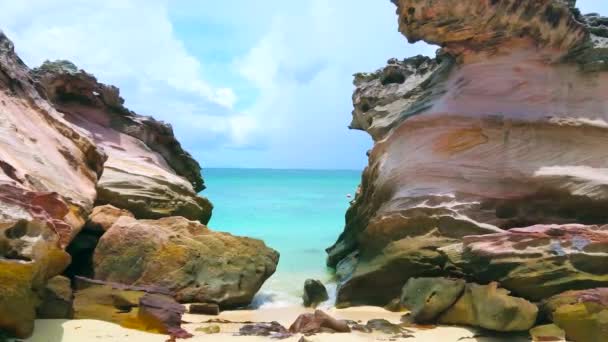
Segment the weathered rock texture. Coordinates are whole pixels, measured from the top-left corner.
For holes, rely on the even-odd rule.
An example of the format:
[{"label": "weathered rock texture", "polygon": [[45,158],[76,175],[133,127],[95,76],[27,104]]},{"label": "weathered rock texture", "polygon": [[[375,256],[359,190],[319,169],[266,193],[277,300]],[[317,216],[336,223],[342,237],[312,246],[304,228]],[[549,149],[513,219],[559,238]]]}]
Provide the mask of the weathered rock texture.
[{"label": "weathered rock texture", "polygon": [[98,190],[97,204],[111,204],[117,207],[131,211],[138,218],[158,218],[168,216],[181,216],[207,223],[211,215],[212,206],[207,199],[197,196],[196,192],[204,189],[200,166],[181,146],[174,136],[171,126],[163,122],[134,113],[123,106],[124,100],[120,97],[118,88],[100,83],[94,77],[67,61],[46,62],[32,72],[33,77],[40,82],[46,94],[60,112],[65,114],[66,119],[89,132],[96,144],[101,147],[108,156],[102,176],[97,186]]},{"label": "weathered rock texture", "polygon": [[0,329],[20,337],[27,337],[33,329],[33,319],[47,280],[61,273],[70,262],[70,257],[63,249],[80,230],[95,200],[95,184],[101,171],[105,157],[88,137],[64,119],[37,91],[36,84],[29,76],[29,70],[14,52],[13,45],[4,34],[0,32]]},{"label": "weathered rock texture", "polygon": [[263,241],[212,231],[197,221],[190,221],[182,217],[170,217],[157,220],[138,220],[124,215],[101,237],[94,256],[94,274],[96,279],[132,285],[154,285],[170,289],[180,302],[203,302],[219,304],[223,308],[236,307],[249,304],[265,280],[274,273],[279,257],[277,252],[265,246]]},{"label": "weathered rock texture", "polygon": [[119,324],[125,327],[172,335],[174,337],[185,338],[193,336],[181,328],[181,318],[187,309],[174,300],[171,291],[158,287],[125,286],[127,285],[76,277],[76,291],[74,303],[75,319],[97,319]]},{"label": "weathered rock texture", "polygon": [[456,280],[441,278],[411,278],[403,288],[401,299],[403,306],[411,310],[410,315],[413,321],[419,323],[441,323],[474,326],[496,331],[525,331],[531,328],[536,322],[538,310],[537,306],[527,300],[509,295],[509,291],[499,287],[495,281],[487,285],[482,285]]},{"label": "weathered rock texture", "polygon": [[[336,267],[341,283],[338,289],[338,302],[348,304],[384,304],[397,297],[401,286],[411,277],[459,274],[460,270],[449,263],[444,249],[470,235],[499,234],[508,229],[539,224],[571,224],[601,225],[608,222],[608,104],[608,40],[605,17],[583,16],[573,8],[574,1],[547,0],[522,2],[517,0],[448,0],[442,1],[396,0],[400,31],[411,41],[421,40],[442,46],[435,59],[420,56],[402,60],[390,60],[388,66],[374,73],[355,75],[354,106],[352,128],[366,130],[376,142],[369,154],[369,164],[363,174],[361,187],[346,215],[346,227],[336,243],[328,249],[328,265]],[[598,271],[585,269],[588,274]]]},{"label": "weathered rock texture", "polygon": [[558,326],[565,331],[566,336],[569,341],[582,342],[604,342],[608,337],[608,288],[596,288],[578,291],[568,291],[552,297],[545,301],[543,308],[544,313]]},{"label": "weathered rock texture", "polygon": [[[462,245],[462,255],[457,257],[466,274],[471,274],[481,282],[496,281],[515,294],[533,300],[539,300],[568,290],[583,289],[601,286],[608,286],[608,227],[576,225],[553,225],[545,226],[541,225],[524,228],[515,228],[503,233],[464,237]],[[448,256],[452,259],[455,253]]]}]

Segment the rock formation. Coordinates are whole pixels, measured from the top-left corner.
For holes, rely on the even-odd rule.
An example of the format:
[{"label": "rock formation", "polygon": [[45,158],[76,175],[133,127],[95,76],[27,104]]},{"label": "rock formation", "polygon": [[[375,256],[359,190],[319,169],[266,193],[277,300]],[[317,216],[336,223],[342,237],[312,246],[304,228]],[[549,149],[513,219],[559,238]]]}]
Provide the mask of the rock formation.
[{"label": "rock formation", "polygon": [[40,96],[26,66],[16,55],[12,44],[5,35],[0,32],[0,250],[0,328],[20,337],[28,336],[33,328],[33,321],[39,301],[39,293],[43,292],[47,280],[61,273],[70,262],[70,256],[63,250],[80,230],[95,200],[95,184],[102,168],[105,157],[92,141],[78,129],[63,119],[61,114]]},{"label": "rock formation", "polygon": [[[575,1],[551,0],[532,1],[504,0],[392,0],[397,6],[399,29],[412,43],[420,40],[441,46],[436,58],[419,56],[403,60],[391,59],[386,67],[373,73],[355,75],[354,109],[351,128],[368,131],[374,142],[359,190],[346,215],[346,226],[336,243],[328,249],[328,265],[335,268],[340,281],[337,297],[340,305],[385,304],[399,296],[400,289],[410,277],[458,276],[486,282],[496,280],[513,292],[534,299],[569,289],[608,285],[606,268],[602,268],[604,235],[594,226],[608,223],[608,151],[605,147],[608,122],[608,28],[606,19],[597,15],[582,16],[574,7]],[[575,223],[592,227],[532,228],[507,232],[511,228],[535,225],[566,225]],[[463,262],[474,262],[473,270],[461,268]],[[538,284],[543,275],[550,278],[547,284]]]},{"label": "rock formation", "polygon": [[[35,316],[52,318],[86,317],[113,320],[118,311],[139,307],[129,320],[132,327],[184,337],[190,335],[179,327],[184,308],[174,300],[212,302],[224,306],[246,305],[263,283],[275,270],[279,255],[260,241],[211,231],[202,224],[210,220],[212,204],[196,194],[204,188],[200,166],[180,145],[168,124],[132,112],[125,108],[117,88],[100,83],[92,76],[66,61],[46,62],[39,68],[31,71],[15,54],[12,42],[0,31],[0,336],[28,337],[33,329]],[[71,281],[82,275],[126,282],[109,286],[114,289],[146,284],[145,291],[133,290],[140,295],[132,304],[126,297],[109,290],[97,296],[94,290],[77,290],[73,311]],[[160,295],[147,290],[165,284],[171,292]],[[153,261],[135,266],[134,260]],[[94,291],[93,296],[83,297],[87,291]],[[105,283],[90,282],[103,288]],[[125,246],[123,239],[134,246]],[[125,233],[126,226],[133,231]]]},{"label": "rock formation", "polygon": [[579,291],[568,291],[552,297],[546,300],[543,305],[543,311],[552,322],[564,331],[568,340],[586,342],[600,342],[605,341],[608,335],[608,288],[595,288]]},{"label": "rock formation", "polygon": [[173,134],[171,126],[148,117],[141,116],[124,107],[118,88],[100,83],[94,77],[67,61],[46,62],[32,72],[33,77],[40,82],[47,96],[59,111],[65,114],[66,119],[89,132],[96,144],[101,147],[108,156],[101,179],[97,185],[98,193],[96,204],[111,204],[119,208],[126,209],[139,218],[158,218],[168,216],[181,216],[206,223],[210,220],[212,207],[209,201],[195,194],[204,189],[200,166],[181,146]]},{"label": "rock formation", "polygon": [[303,294],[302,298],[303,300],[303,305],[306,307],[315,307],[322,302],[329,299],[328,293],[326,288],[321,281],[314,279],[307,279],[304,284]]},{"label": "rock formation", "polygon": [[411,310],[410,315],[413,321],[419,323],[437,323],[474,326],[495,331],[527,331],[536,323],[538,309],[536,305],[524,299],[510,296],[509,291],[499,287],[495,281],[487,285],[482,285],[456,280],[441,278],[410,278],[402,290],[401,300],[403,306]]},{"label": "rock formation", "polygon": [[279,257],[277,252],[269,248],[260,240],[233,236],[227,233],[213,232],[199,222],[188,220],[182,217],[170,217],[157,220],[138,220],[124,215],[102,236],[95,250],[94,259],[94,274],[96,279],[131,285],[153,285],[167,288],[174,292],[177,300],[184,303],[199,302],[217,303],[223,308],[233,308],[249,304],[266,279],[274,273]]}]

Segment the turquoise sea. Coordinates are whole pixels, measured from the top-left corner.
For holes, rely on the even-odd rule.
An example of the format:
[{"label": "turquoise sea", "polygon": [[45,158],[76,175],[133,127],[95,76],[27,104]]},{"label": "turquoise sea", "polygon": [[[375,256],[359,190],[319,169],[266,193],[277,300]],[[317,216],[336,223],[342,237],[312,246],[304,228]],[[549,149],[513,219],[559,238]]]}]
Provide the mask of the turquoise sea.
[{"label": "turquoise sea", "polygon": [[336,289],[331,283],[331,276],[325,266],[325,248],[331,245],[342,231],[344,226],[344,216],[350,200],[349,195],[353,196],[360,181],[361,171],[349,170],[288,170],[266,169],[232,169],[204,168],[204,176],[207,189],[201,193],[212,201],[214,209],[209,226],[215,230],[263,239],[269,246],[279,251],[281,255],[277,271],[265,284],[254,301],[254,307],[280,307],[300,304],[304,280],[308,278],[317,278],[328,284],[330,294]]}]

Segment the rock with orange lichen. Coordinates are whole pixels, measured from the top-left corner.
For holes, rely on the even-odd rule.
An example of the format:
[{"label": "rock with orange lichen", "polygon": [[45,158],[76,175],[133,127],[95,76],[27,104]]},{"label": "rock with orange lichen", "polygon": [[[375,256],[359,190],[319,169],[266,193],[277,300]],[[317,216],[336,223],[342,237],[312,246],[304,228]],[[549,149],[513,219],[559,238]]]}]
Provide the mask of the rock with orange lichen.
[{"label": "rock with orange lichen", "polygon": [[61,273],[70,262],[70,256],[63,250],[80,230],[93,206],[96,194],[95,185],[102,168],[105,157],[91,140],[82,131],[65,120],[44,97],[38,93],[37,85],[29,75],[29,70],[15,53],[13,45],[4,34],[0,32],[0,240],[0,329],[21,338],[29,336],[32,332],[36,309],[40,303],[40,295],[44,293],[47,280]]},{"label": "rock with orange lichen", "polygon": [[274,273],[279,257],[277,252],[267,247],[262,241],[213,231],[196,221],[190,221],[182,217],[170,217],[157,220],[138,220],[124,215],[112,225],[101,238],[94,253],[94,275],[96,279],[127,284],[154,285],[171,289],[180,302],[202,302],[219,304],[223,308],[237,307],[249,304],[266,279]]},{"label": "rock with orange lichen", "polygon": [[96,201],[98,205],[110,204],[119,208],[129,210],[138,218],[151,219],[169,216],[181,216],[207,224],[211,216],[212,206],[208,200],[196,194],[204,188],[200,166],[177,140],[170,125],[152,118],[139,115],[124,107],[118,88],[100,83],[94,77],[67,61],[46,62],[30,74],[41,84],[46,95],[61,112],[65,114],[66,119],[87,131],[98,146],[109,156],[104,166],[104,171],[97,186],[98,194]]},{"label": "rock with orange lichen", "polygon": [[[608,153],[605,147],[608,123],[608,36],[604,19],[596,15],[583,16],[573,6],[575,1],[547,0],[525,2],[514,0],[447,0],[443,1],[393,0],[397,7],[399,30],[411,41],[423,40],[441,46],[435,59],[419,56],[402,60],[390,59],[387,66],[373,73],[355,75],[354,108],[351,128],[365,130],[372,136],[374,142],[359,190],[346,214],[346,226],[336,243],[328,249],[328,266],[335,267],[340,281],[337,292],[338,302],[344,304],[385,304],[397,297],[400,289],[409,277],[464,276],[455,246],[467,235],[502,234],[508,229],[539,224],[569,224],[602,225],[608,223]],[[576,270],[588,274],[590,279],[599,279],[606,273],[597,262],[589,259],[594,253],[582,253],[588,266],[575,265]],[[538,288],[539,292],[551,287],[562,290],[574,283],[566,280],[564,286],[552,282]],[[490,264],[486,280],[500,280],[491,273],[496,264]],[[529,285],[505,285],[509,290]]]},{"label": "rock with orange lichen", "polygon": [[554,296],[548,299],[543,303],[542,308],[544,314],[560,328],[564,331],[568,340],[576,342],[605,342],[608,335],[608,288],[594,288],[578,291],[568,291]]}]

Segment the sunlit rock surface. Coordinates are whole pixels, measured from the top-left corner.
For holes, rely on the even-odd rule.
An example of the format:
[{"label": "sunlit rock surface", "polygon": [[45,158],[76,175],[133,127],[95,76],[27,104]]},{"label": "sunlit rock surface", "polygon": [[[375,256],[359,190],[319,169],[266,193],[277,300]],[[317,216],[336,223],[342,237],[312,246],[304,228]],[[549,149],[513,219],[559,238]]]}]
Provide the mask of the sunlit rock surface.
[{"label": "sunlit rock surface", "polygon": [[217,303],[223,308],[231,308],[248,305],[265,280],[275,272],[279,258],[279,254],[259,240],[212,231],[197,221],[190,221],[182,217],[170,217],[157,220],[139,220],[123,215],[106,232],[100,239],[94,254],[94,275],[96,279],[132,285],[152,285],[167,288],[174,292],[178,301],[189,303],[194,302]]},{"label": "sunlit rock surface", "polygon": [[397,296],[408,277],[445,275],[455,271],[442,249],[467,236],[498,233],[511,228],[542,224],[571,224],[601,225],[608,222],[608,74],[606,19],[596,15],[582,16],[573,6],[574,1],[458,0],[434,1],[396,0],[399,29],[411,42],[421,40],[442,46],[435,59],[418,56],[400,61],[392,58],[386,67],[370,74],[355,74],[354,106],[352,128],[366,130],[376,142],[369,154],[369,164],[363,174],[361,187],[346,215],[346,227],[336,243],[328,249],[328,264],[336,268],[339,279],[338,302],[347,304],[385,304]]},{"label": "sunlit rock surface", "polygon": [[29,77],[29,68],[15,55],[13,43],[0,31],[0,329],[20,337],[26,337],[31,333],[36,310],[47,280],[61,273],[70,262],[70,257],[63,249],[79,231],[93,205],[96,195],[95,184],[101,171],[105,157],[82,131],[69,123],[38,93],[35,82]]},{"label": "sunlit rock surface", "polygon": [[124,100],[120,97],[118,88],[100,83],[94,77],[67,61],[46,62],[32,72],[32,76],[40,82],[49,98],[69,121],[89,132],[96,144],[109,156],[98,184],[97,205],[110,204],[120,208],[129,210],[139,218],[157,218],[169,216],[182,216],[205,223],[210,219],[212,209],[211,202],[195,193],[204,189],[204,185],[199,164],[184,150],[174,136],[171,126],[163,122],[134,113],[123,106]]}]

